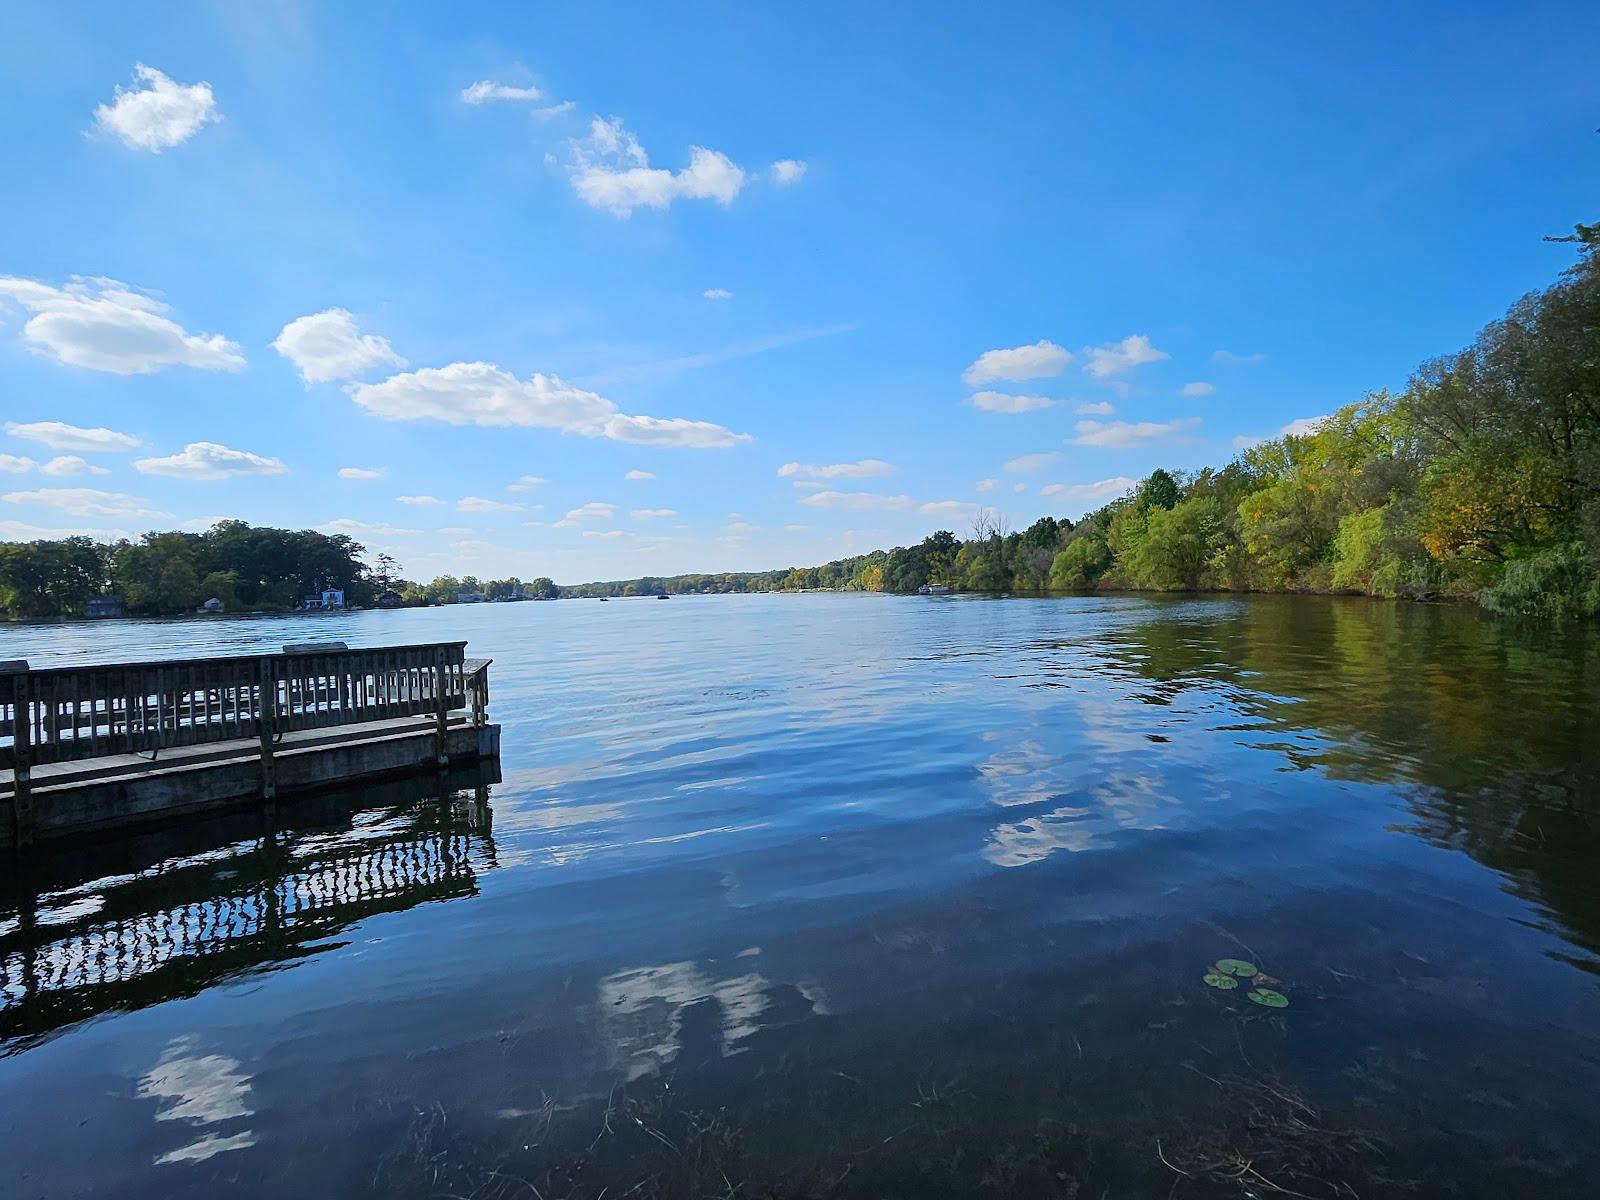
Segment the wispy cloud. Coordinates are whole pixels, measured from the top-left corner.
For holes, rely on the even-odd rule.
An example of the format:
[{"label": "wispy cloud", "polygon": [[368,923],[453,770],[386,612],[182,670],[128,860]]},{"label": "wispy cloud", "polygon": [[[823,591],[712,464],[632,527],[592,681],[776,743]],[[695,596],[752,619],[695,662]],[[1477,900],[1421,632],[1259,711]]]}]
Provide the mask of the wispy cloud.
[{"label": "wispy cloud", "polygon": [[583,376],[581,382],[596,386],[638,378],[704,368],[814,340],[832,337],[858,329],[857,323],[841,323],[801,329],[740,341],[717,349],[610,368],[600,373]]},{"label": "wispy cloud", "polygon": [[1063,502],[1099,505],[1124,494],[1137,485],[1138,481],[1132,477],[1119,476],[1084,484],[1053,483],[1040,488],[1040,494]]},{"label": "wispy cloud", "polygon": [[475,496],[466,496],[457,501],[456,508],[458,512],[487,514],[508,513],[525,511],[525,506],[519,503],[501,501]]},{"label": "wispy cloud", "polygon": [[808,170],[808,164],[804,161],[789,159],[785,159],[773,163],[770,168],[770,175],[774,183],[780,187],[787,187],[799,182],[804,177]]},{"label": "wispy cloud", "polygon": [[289,468],[279,459],[235,449],[213,442],[190,442],[181,452],[167,456],[142,458],[134,461],[134,468],[142,473],[198,481],[214,481],[243,476],[272,476],[285,473]]},{"label": "wispy cloud", "polygon": [[893,511],[908,508],[912,503],[910,497],[905,495],[886,495],[873,493],[824,490],[801,497],[800,503],[811,507],[858,511]]},{"label": "wispy cloud", "polygon": [[171,514],[153,508],[142,498],[124,493],[116,493],[86,488],[44,488],[31,491],[16,491],[5,494],[3,498],[7,503],[43,505],[73,516],[135,520],[168,518]]},{"label": "wispy cloud", "polygon": [[819,480],[842,478],[869,478],[886,476],[894,472],[893,465],[883,460],[868,458],[857,461],[818,465],[789,461],[778,468],[777,475],[781,478]]},{"label": "wispy cloud", "polygon": [[1057,452],[1043,452],[1022,455],[1009,460],[1003,464],[1003,470],[1013,473],[1032,473],[1060,459],[1061,455]]},{"label": "wispy cloud", "polygon": [[731,205],[747,182],[747,173],[723,153],[698,145],[689,147],[689,164],[676,171],[651,167],[644,148],[618,117],[607,118],[593,117],[587,137],[569,140],[569,175],[574,191],[584,203],[626,220],[637,208],[664,209],[678,199],[711,200],[723,206]]},{"label": "wispy cloud", "polygon": [[1182,418],[1167,422],[1133,422],[1119,421],[1105,422],[1090,420],[1078,421],[1076,428],[1076,437],[1070,440],[1079,445],[1121,449],[1132,448],[1176,437],[1199,424],[1199,418]]},{"label": "wispy cloud", "polygon": [[471,105],[480,105],[491,102],[532,103],[544,99],[544,94],[538,87],[510,85],[486,80],[482,80],[463,88],[460,94],[462,101]]},{"label": "wispy cloud", "polygon": [[962,381],[972,386],[1001,381],[1018,382],[1059,375],[1072,360],[1072,354],[1063,347],[1049,340],[1041,340],[1033,344],[985,351],[963,372]]},{"label": "wispy cloud", "polygon": [[1017,414],[1051,408],[1057,403],[1054,399],[1037,395],[1022,395],[986,390],[972,394],[966,401],[969,405],[982,411],[997,413]]},{"label": "wispy cloud", "polygon": [[1141,365],[1167,359],[1169,355],[1153,346],[1149,338],[1144,335],[1131,335],[1117,342],[1086,349],[1087,361],[1084,369],[1089,375],[1103,379],[1129,372]]},{"label": "wispy cloud", "polygon": [[86,428],[55,421],[20,423],[7,421],[5,428],[7,435],[36,442],[53,450],[89,453],[122,453],[131,451],[141,445],[141,438],[102,427]]}]

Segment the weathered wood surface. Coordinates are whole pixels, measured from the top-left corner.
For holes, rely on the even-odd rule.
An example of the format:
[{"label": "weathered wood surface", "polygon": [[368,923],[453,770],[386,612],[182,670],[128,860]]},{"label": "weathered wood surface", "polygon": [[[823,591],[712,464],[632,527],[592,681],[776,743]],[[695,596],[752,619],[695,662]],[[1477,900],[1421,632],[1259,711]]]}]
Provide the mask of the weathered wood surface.
[{"label": "weathered wood surface", "polygon": [[136,754],[157,758],[161,751],[232,741],[255,741],[259,747],[261,792],[269,798],[276,792],[273,745],[286,734],[423,716],[434,718],[439,763],[447,761],[448,713],[465,709],[477,726],[487,723],[487,659],[466,660],[464,641],[351,650],[336,642],[327,647],[297,646],[272,654],[33,669],[20,662],[0,676],[0,769],[13,772],[13,803],[20,840],[30,826],[30,781],[35,768],[81,760]]},{"label": "weathered wood surface", "polygon": [[25,670],[0,677],[0,770],[125,753],[157,753],[162,749],[326,727],[471,708],[476,714],[486,703],[486,659],[465,660],[465,642],[359,649]]}]

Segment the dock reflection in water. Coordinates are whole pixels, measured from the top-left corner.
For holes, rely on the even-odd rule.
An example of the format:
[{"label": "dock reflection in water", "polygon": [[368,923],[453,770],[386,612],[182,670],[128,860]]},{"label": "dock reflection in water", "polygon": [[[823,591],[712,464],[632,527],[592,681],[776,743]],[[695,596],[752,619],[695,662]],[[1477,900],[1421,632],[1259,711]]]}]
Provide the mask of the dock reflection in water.
[{"label": "dock reflection in water", "polygon": [[[21,870],[8,866],[0,910],[0,1056],[14,1054],[74,1023],[115,1010],[134,1010],[198,992],[242,973],[273,968],[335,946],[329,937],[370,916],[477,894],[479,873],[496,866],[487,774],[473,770],[310,798],[266,812],[245,813],[130,836],[116,843],[53,851]],[[154,1095],[182,1073],[179,1054],[164,1062],[140,1085]]]}]

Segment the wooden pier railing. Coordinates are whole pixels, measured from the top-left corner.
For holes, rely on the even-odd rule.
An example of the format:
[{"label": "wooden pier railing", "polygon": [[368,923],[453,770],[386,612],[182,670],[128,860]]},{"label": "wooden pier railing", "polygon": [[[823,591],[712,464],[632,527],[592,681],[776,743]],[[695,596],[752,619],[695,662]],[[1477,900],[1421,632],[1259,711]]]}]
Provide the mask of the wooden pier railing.
[{"label": "wooden pier railing", "polygon": [[272,748],[279,736],[290,732],[424,715],[435,717],[441,761],[445,758],[449,712],[467,709],[475,725],[486,722],[488,659],[466,659],[464,641],[351,650],[341,644],[292,646],[273,654],[34,669],[23,663],[0,664],[0,770],[14,771],[16,803],[25,805],[32,767],[129,753],[156,757],[162,750],[254,738],[260,747],[263,794],[273,796]]}]

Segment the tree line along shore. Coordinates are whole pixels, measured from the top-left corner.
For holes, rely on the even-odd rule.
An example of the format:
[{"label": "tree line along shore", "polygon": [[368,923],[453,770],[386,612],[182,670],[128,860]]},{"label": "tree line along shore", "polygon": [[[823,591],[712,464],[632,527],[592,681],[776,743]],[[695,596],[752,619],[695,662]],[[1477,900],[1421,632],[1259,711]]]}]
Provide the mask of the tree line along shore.
[{"label": "tree line along shore", "polygon": [[552,581],[442,576],[424,585],[401,579],[387,555],[366,564],[364,546],[347,536],[219,523],[204,533],[162,532],[108,545],[80,537],[0,545],[0,611],[13,620],[81,615],[94,597],[115,596],[130,614],[184,613],[215,597],[229,610],[288,610],[319,588],[339,588],[350,605],[420,605],[476,600],[825,589],[910,593],[927,586],[986,593],[1107,590],[1352,592],[1384,597],[1473,601],[1495,612],[1542,617],[1589,617],[1600,613],[1600,228],[1599,224],[1576,227],[1577,262],[1550,286],[1521,298],[1467,348],[1422,364],[1401,392],[1374,392],[1322,420],[1315,428],[1251,445],[1225,466],[1194,471],[1155,470],[1134,489],[1077,521],[1045,515],[1023,530],[1009,530],[998,517],[979,516],[968,537],[937,531],[916,545],[780,571],[693,574],[557,587]]}]

